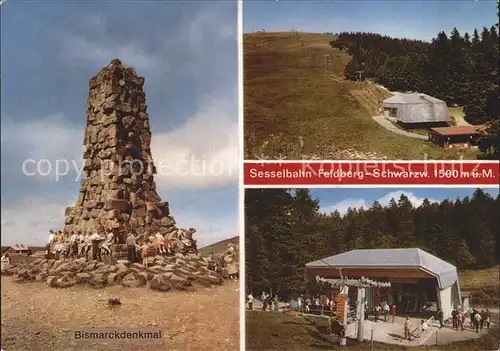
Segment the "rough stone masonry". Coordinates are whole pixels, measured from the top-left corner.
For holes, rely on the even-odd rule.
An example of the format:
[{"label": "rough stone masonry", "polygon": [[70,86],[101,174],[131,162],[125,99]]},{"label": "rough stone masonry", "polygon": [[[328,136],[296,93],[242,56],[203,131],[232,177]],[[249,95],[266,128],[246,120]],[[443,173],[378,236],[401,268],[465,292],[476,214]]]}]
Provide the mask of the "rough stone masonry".
[{"label": "rough stone masonry", "polygon": [[115,59],[90,80],[89,95],[87,101],[87,120],[84,138],[84,166],[85,178],[82,182],[76,206],[66,208],[65,231],[80,233],[103,233],[109,229],[113,229],[120,244],[124,243],[127,233],[132,231],[139,235],[151,235],[157,232],[167,234],[176,231],[174,218],[170,215],[169,204],[162,201],[156,190],[154,178],[156,171],[150,152],[151,134],[144,89],[144,78],[138,76],[133,68],[122,66],[120,60]]}]

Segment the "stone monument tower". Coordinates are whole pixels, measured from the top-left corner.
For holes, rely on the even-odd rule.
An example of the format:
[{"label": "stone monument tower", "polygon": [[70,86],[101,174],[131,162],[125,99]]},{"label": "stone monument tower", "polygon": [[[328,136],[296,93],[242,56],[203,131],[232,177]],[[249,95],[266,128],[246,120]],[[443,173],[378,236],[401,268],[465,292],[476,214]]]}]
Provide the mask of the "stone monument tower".
[{"label": "stone monument tower", "polygon": [[103,234],[110,229],[114,230],[119,242],[123,243],[128,232],[132,231],[139,235],[144,234],[148,235],[158,232],[165,234],[176,231],[175,220],[170,216],[168,202],[162,202],[157,193],[154,178],[156,170],[152,160],[150,145],[151,141],[150,125],[143,88],[144,78],[138,76],[133,68],[122,66],[120,60],[115,59],[90,80],[89,95],[87,101],[87,118],[83,153],[85,178],[82,182],[77,202],[74,206],[66,209],[65,230],[70,232]]}]

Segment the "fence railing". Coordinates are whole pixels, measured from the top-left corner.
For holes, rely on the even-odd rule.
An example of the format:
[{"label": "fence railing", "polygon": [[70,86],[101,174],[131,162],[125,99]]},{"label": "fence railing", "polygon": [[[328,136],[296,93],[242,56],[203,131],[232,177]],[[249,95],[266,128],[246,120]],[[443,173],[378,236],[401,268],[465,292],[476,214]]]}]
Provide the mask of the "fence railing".
[{"label": "fence railing", "polygon": [[[422,335],[424,331],[422,327],[422,324],[419,325],[419,326],[414,329],[410,332],[410,335],[416,338],[418,338]],[[433,321],[434,321],[434,316],[425,321],[425,323],[429,328],[431,326]]]}]

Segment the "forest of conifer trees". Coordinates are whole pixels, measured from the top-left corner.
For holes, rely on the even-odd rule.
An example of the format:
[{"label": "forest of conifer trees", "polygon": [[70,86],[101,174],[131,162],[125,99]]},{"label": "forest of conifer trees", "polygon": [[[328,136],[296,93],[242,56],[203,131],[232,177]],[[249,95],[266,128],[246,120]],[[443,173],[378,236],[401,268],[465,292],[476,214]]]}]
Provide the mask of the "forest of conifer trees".
[{"label": "forest of conifer trees", "polygon": [[472,124],[480,124],[489,123],[490,136],[482,139],[480,146],[482,153],[479,157],[485,159],[500,159],[500,106],[499,83],[499,40],[498,23],[488,28],[476,29],[471,33],[460,33],[455,27],[449,36],[443,30],[430,42],[392,38],[373,33],[347,32],[338,34],[338,38],[330,43],[333,48],[346,50],[353,57],[344,70],[346,79],[355,80],[359,77],[358,71],[363,71],[364,78],[370,78],[394,91],[409,91],[425,93],[443,100],[450,106],[454,105],[463,106],[466,120]]},{"label": "forest of conifer trees", "polygon": [[439,203],[433,203],[426,199],[419,207],[414,207],[407,196],[403,195],[398,199],[392,199],[386,207],[376,202],[369,208],[349,209],[344,216],[337,212],[326,214],[320,212],[319,200],[312,197],[309,189],[246,189],[245,194],[245,242],[247,287],[255,293],[270,288],[284,296],[304,289],[304,267],[306,263],[353,249],[413,247],[418,247],[455,265],[459,270],[487,268],[497,265],[500,257],[500,196],[494,198],[478,188],[471,197],[444,200]]}]

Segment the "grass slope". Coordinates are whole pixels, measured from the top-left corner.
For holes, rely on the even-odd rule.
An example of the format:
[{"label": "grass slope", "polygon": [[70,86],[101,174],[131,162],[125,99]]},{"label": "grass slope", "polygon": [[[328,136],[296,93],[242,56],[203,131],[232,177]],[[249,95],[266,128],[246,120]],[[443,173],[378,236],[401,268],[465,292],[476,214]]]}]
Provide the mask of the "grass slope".
[{"label": "grass slope", "polygon": [[472,270],[464,271],[459,274],[460,287],[462,291],[466,291],[471,293],[471,302],[482,305],[493,305],[498,306],[500,299],[500,288],[499,284],[500,278],[500,266],[496,266],[488,269],[478,270]]},{"label": "grass slope", "polygon": [[[229,242],[233,242],[236,246],[237,247],[239,247],[239,236],[237,236],[232,238],[221,241],[210,245],[199,249],[199,253],[200,252],[202,256],[207,256],[211,253],[209,252],[218,253],[227,250]],[[240,250],[236,250],[237,253]]]},{"label": "grass slope", "polygon": [[[329,43],[333,36],[313,33],[281,32],[277,33],[252,33],[244,35],[244,64],[245,158],[254,159],[262,157],[288,159],[314,158],[329,159],[425,159],[458,159],[463,152],[443,149],[424,141],[401,136],[387,130],[370,118],[377,114],[382,101],[392,94],[372,83],[343,81],[344,66],[352,59],[346,53],[329,47]],[[469,149],[463,157],[474,158],[476,152]],[[299,137],[303,138],[303,148],[300,147]]]}]

